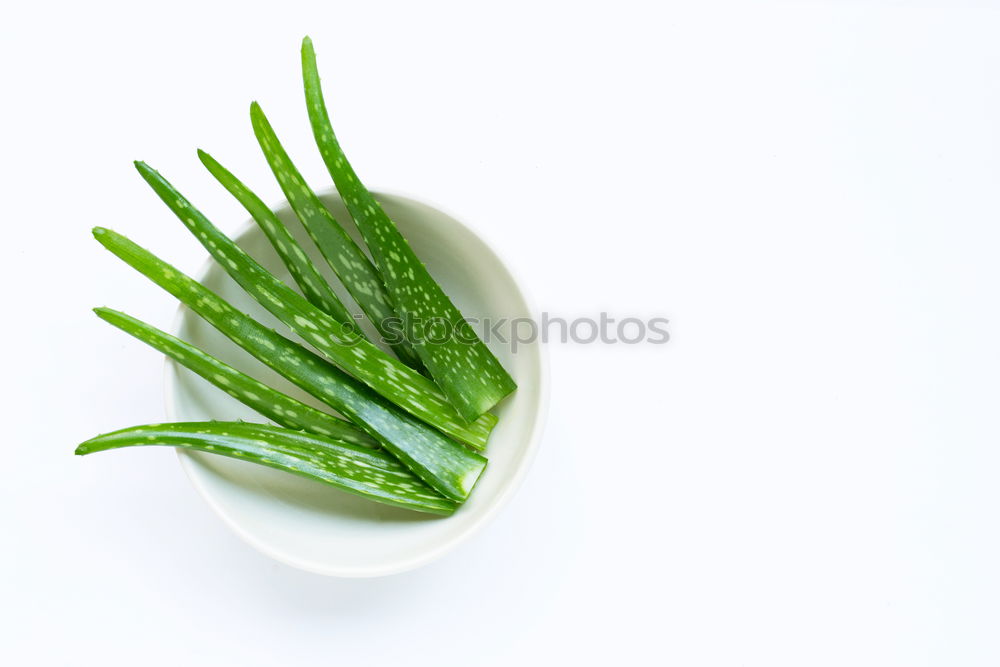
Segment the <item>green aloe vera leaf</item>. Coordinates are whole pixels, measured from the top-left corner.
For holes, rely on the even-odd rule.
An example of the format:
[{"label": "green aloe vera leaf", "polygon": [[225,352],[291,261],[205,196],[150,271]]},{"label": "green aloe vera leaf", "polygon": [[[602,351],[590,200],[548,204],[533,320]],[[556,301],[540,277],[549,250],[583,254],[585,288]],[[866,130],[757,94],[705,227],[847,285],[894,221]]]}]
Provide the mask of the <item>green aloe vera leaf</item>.
[{"label": "green aloe vera leaf", "polygon": [[145,163],[137,162],[135,167],[161,199],[177,216],[235,281],[266,309],[345,371],[408,412],[457,439],[478,449],[484,448],[489,432],[496,423],[496,417],[488,414],[468,425],[432,381],[380,349],[349,328],[344,326],[319,309],[267,271],[220,231],[167,181]]},{"label": "green aloe vera leaf", "polygon": [[347,233],[310,188],[287,154],[259,105],[255,101],[251,107],[251,120],[259,145],[291,207],[326,260],[348,291],[401,360],[409,366],[419,369],[423,368],[420,358],[402,335],[401,327],[395,326],[399,321],[377,271],[363,251]]},{"label": "green aloe vera leaf", "polygon": [[[302,43],[302,67],[308,113],[317,145],[340,195],[361,233],[379,271],[397,314],[403,321],[414,325],[408,336],[431,376],[463,417],[471,420],[484,413],[517,388],[514,380],[481,340],[431,275],[381,206],[360,181],[347,159],[334,133],[324,101],[312,42],[307,36]],[[443,324],[448,330],[439,335]]]},{"label": "green aloe vera leaf", "polygon": [[309,350],[285,338],[240,312],[223,299],[196,281],[123,236],[104,228],[96,227],[93,232],[96,239],[111,252],[175,297],[249,353],[362,428],[429,485],[447,498],[463,502],[486,467],[486,459],[405,412]]},{"label": "green aloe vera leaf", "polygon": [[352,326],[356,324],[347,309],[278,216],[249,188],[210,155],[198,149],[198,156],[206,168],[219,182],[246,210],[261,228],[306,298],[312,303],[338,321]]},{"label": "green aloe vera leaf", "polygon": [[379,445],[372,437],[345,421],[303,403],[258,381],[192,345],[129,315],[109,308],[95,308],[95,312],[100,318],[161,352],[243,403],[280,425],[291,429],[302,430],[365,447],[375,448]]},{"label": "green aloe vera leaf", "polygon": [[159,445],[206,452],[255,463],[326,483],[343,490],[381,503],[434,514],[449,515],[457,508],[456,503],[441,496],[388,454],[318,435],[268,425],[239,422],[186,422],[137,426],[97,436],[80,444],[74,453],[81,455],[127,447]]}]

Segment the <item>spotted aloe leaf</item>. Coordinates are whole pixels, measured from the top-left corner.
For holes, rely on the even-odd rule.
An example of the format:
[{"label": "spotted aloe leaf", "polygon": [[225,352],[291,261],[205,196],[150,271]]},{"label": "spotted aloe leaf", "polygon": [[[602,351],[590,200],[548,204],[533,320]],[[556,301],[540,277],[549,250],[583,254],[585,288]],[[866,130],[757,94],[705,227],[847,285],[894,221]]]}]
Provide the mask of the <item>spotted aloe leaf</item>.
[{"label": "spotted aloe leaf", "polygon": [[423,368],[421,361],[403,335],[402,328],[396,325],[399,321],[377,271],[363,251],[346,232],[308,185],[287,154],[259,105],[255,101],[251,106],[251,120],[259,145],[291,207],[326,260],[348,291],[401,360],[413,368]]},{"label": "spotted aloe leaf", "polygon": [[196,281],[111,229],[94,228],[94,237],[111,252],[174,296],[217,329],[255,357],[362,428],[425,482],[447,498],[461,502],[466,498],[486,466],[486,459],[405,412],[309,350],[287,339],[240,312],[220,297]]},{"label": "spotted aloe leaf", "polygon": [[324,101],[313,46],[307,36],[302,45],[302,64],[307,106],[315,140],[340,195],[365,240],[399,317],[411,327],[408,337],[428,371],[463,417],[471,420],[483,414],[517,388],[515,382],[478,336],[413,251],[394,223],[358,178],[348,161],[334,133]]},{"label": "spotted aloe leaf", "polygon": [[80,455],[127,447],[158,445],[201,451],[255,463],[323,482],[348,492],[386,504],[423,512],[445,515],[453,513],[457,506],[454,501],[442,497],[388,454],[318,435],[268,425],[239,422],[184,422],[168,424],[155,424],[133,427],[98,436],[82,443],[75,450]]},{"label": "spotted aloe leaf", "polygon": [[357,445],[373,448],[379,445],[373,438],[347,422],[301,402],[260,382],[190,344],[124,313],[109,308],[96,308],[95,313],[102,319],[163,353],[269,419],[284,427],[310,432]]},{"label": "spotted aloe leaf", "polygon": [[496,417],[488,414],[468,425],[432,381],[381,350],[349,328],[345,327],[317,308],[262,267],[219,230],[165,179],[145,163],[137,162],[136,167],[145,180],[235,281],[263,306],[304,339],[314,346],[341,368],[411,414],[463,442],[477,448],[483,448],[489,432],[496,423]]},{"label": "spotted aloe leaf", "polygon": [[291,274],[307,300],[343,324],[355,327],[356,323],[347,309],[281,220],[262,200],[241,181],[206,152],[198,150],[199,158],[212,175],[232,194],[258,224]]}]

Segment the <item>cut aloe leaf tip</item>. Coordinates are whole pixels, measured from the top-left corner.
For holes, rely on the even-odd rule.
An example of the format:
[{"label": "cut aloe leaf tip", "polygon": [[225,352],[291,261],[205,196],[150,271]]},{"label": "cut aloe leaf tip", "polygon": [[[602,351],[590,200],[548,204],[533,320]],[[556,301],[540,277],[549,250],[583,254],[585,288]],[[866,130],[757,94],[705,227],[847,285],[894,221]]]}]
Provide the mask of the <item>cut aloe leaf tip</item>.
[{"label": "cut aloe leaf tip", "polygon": [[[415,350],[435,381],[463,417],[473,421],[517,388],[515,382],[478,336],[413,251],[394,223],[358,178],[346,157],[334,133],[323,96],[313,46],[307,36],[302,44],[302,65],[307,107],[315,140],[336,187],[370,251],[399,317],[405,322],[414,324],[409,334]],[[440,340],[430,336],[433,326],[446,327]]]},{"label": "cut aloe leaf tip", "polygon": [[418,511],[446,515],[453,513],[457,506],[455,502],[442,497],[411,473],[389,454],[360,447],[322,436],[265,425],[242,422],[187,422],[137,426],[97,436],[80,444],[74,453],[84,455],[117,448],[159,445],[201,451],[255,463],[326,483],[351,493],[383,503]]}]

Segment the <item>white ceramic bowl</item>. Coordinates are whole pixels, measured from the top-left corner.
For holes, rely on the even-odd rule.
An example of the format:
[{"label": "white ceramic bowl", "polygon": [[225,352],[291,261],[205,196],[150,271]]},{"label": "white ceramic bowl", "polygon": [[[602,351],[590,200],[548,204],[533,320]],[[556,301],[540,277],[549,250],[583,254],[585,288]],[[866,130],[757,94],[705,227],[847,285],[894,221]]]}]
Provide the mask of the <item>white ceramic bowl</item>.
[{"label": "white ceramic bowl", "polygon": [[[377,504],[316,482],[241,461],[200,453],[179,452],[181,464],[204,499],[238,535],[258,550],[286,564],[320,574],[350,577],[380,576],[412,569],[444,555],[489,520],[518,487],[529,467],[539,441],[547,405],[547,361],[540,341],[518,347],[516,354],[497,340],[488,344],[520,386],[495,410],[500,419],[486,450],[490,462],[469,500],[451,517],[439,518]],[[504,264],[479,236],[450,216],[432,207],[401,195],[376,194],[434,276],[467,317],[515,319],[534,316],[523,289]],[[167,413],[171,420],[241,419],[258,422],[267,420],[183,367],[168,361],[165,374]],[[180,308],[174,329],[177,335],[262,380],[320,408],[316,402],[230,342],[186,308]],[[210,259],[198,279],[244,311],[286,334],[287,330],[231,281],[222,269]],[[257,226],[251,220],[237,233],[236,242],[290,285],[289,276]],[[286,204],[275,209],[319,266],[326,267]],[[348,214],[335,192],[322,195],[329,209],[354,233]]]}]

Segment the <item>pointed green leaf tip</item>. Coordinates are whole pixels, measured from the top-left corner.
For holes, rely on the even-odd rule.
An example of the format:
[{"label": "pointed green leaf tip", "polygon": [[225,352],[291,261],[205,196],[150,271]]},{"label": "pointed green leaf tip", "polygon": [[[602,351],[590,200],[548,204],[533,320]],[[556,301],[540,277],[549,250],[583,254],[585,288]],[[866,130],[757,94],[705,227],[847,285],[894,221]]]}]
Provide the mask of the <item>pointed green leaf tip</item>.
[{"label": "pointed green leaf tip", "polygon": [[[477,334],[430,273],[379,203],[361,182],[351,166],[334,133],[321,88],[319,73],[311,45],[303,41],[302,70],[307,109],[317,146],[338,191],[366,244],[398,317],[410,324],[408,334],[421,361],[452,404],[466,420],[474,420],[516,389],[514,380]],[[435,323],[446,323],[450,335],[440,341],[434,334]]]},{"label": "pointed green leaf tip", "polygon": [[79,445],[75,451],[78,456],[119,448],[156,445],[200,451],[259,464],[329,484],[342,490],[382,503],[418,511],[444,515],[454,513],[457,503],[443,497],[410,472],[388,453],[364,448],[323,436],[267,425],[242,422],[217,422],[211,421],[137,426],[97,436]]}]

